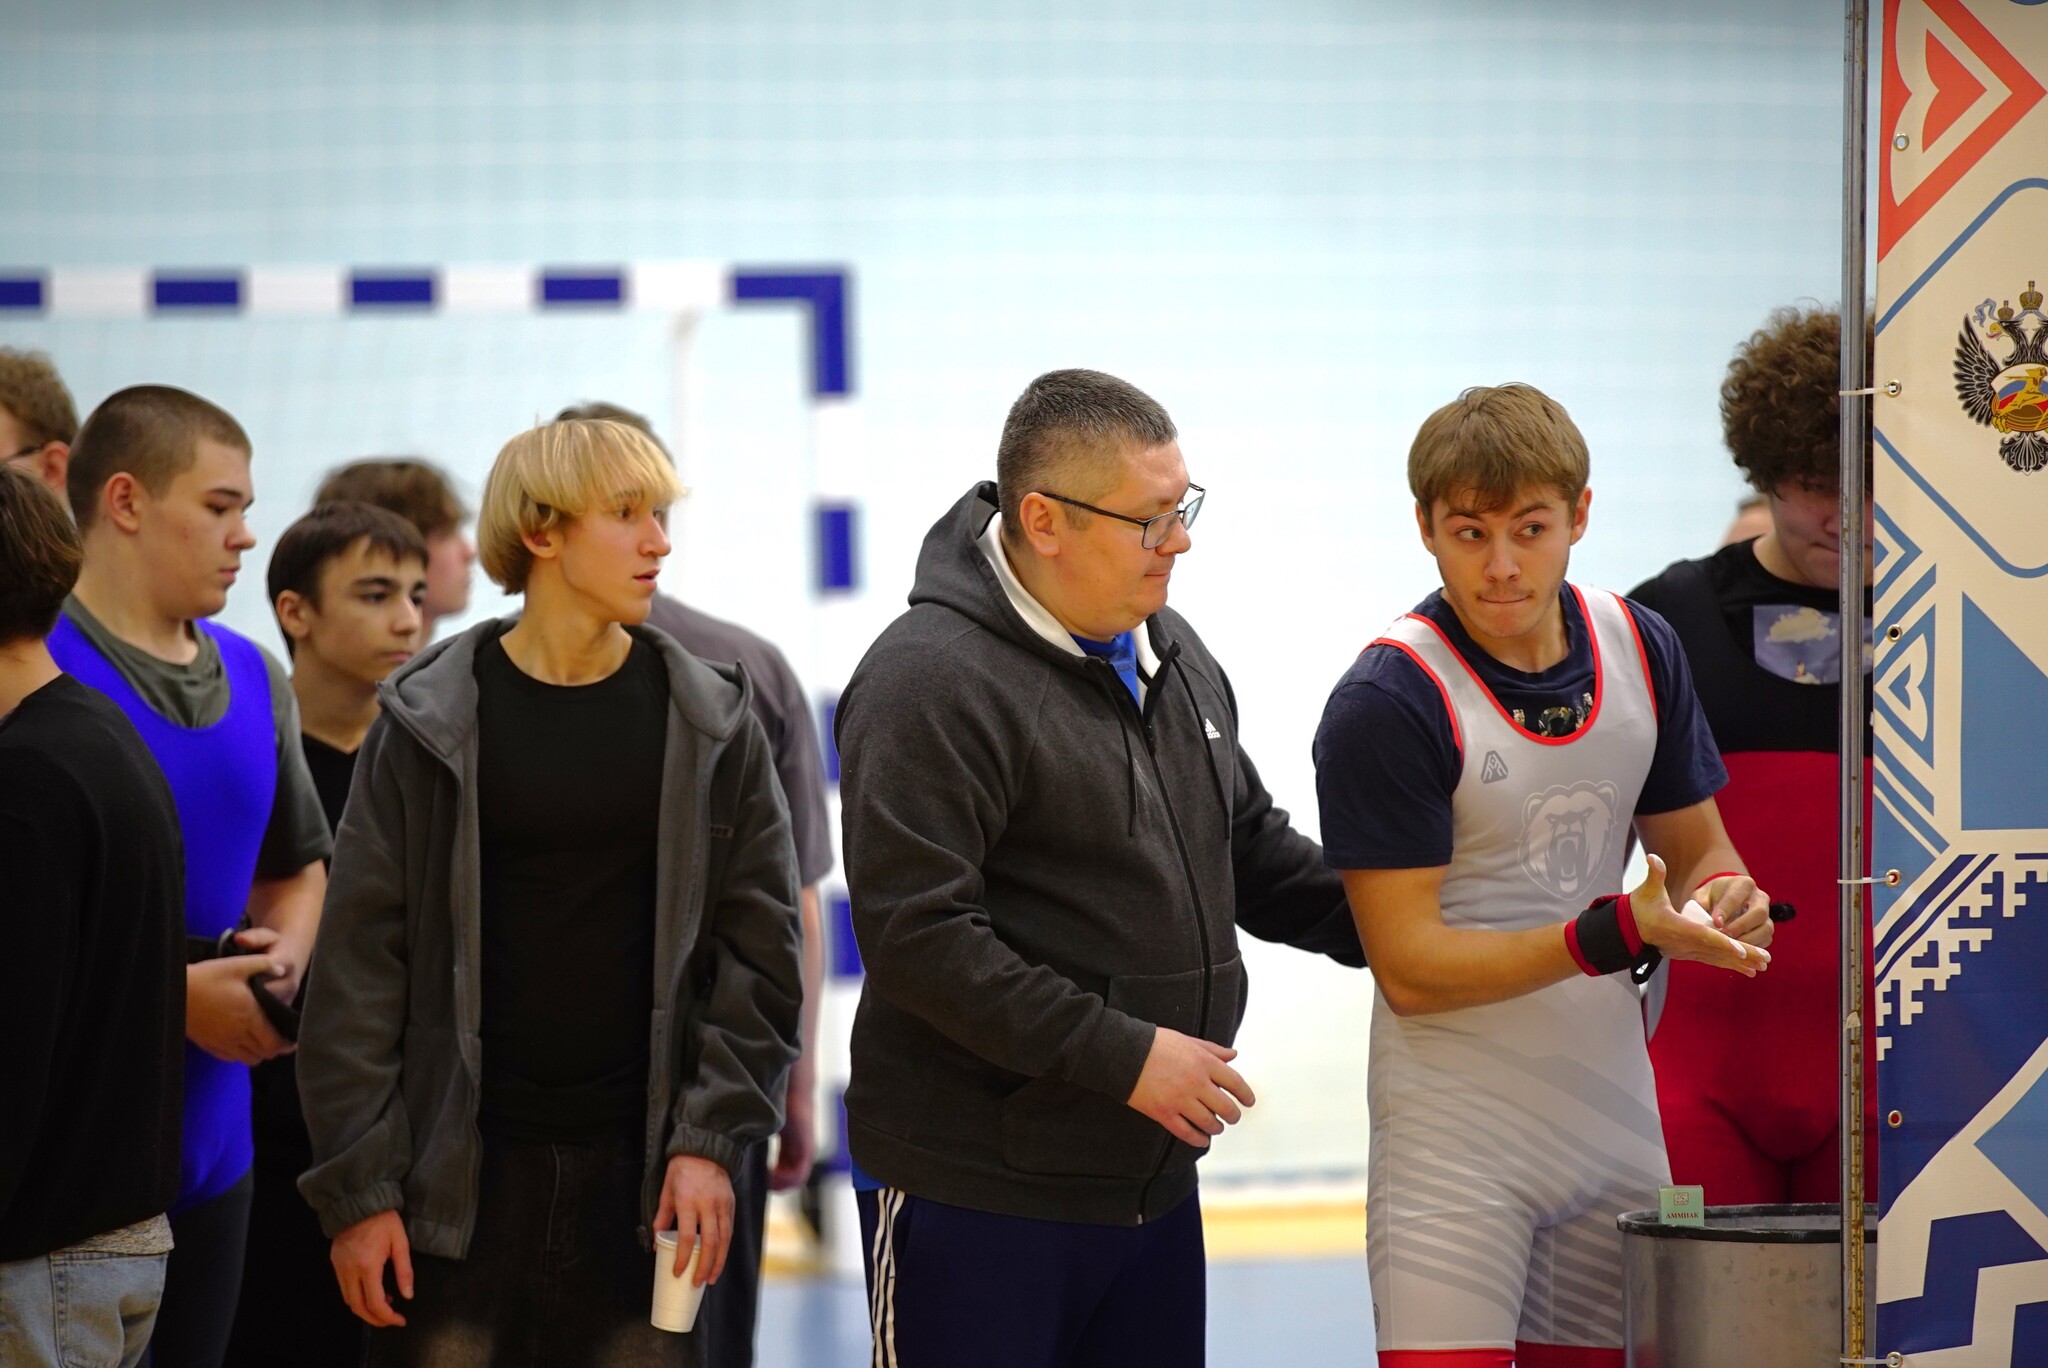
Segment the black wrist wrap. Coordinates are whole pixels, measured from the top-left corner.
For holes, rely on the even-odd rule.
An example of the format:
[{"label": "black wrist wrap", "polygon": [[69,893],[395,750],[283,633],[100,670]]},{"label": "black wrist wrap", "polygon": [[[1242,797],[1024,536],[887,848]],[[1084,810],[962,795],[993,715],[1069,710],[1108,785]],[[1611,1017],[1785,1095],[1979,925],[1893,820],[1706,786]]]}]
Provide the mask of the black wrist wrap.
[{"label": "black wrist wrap", "polygon": [[1597,899],[1566,928],[1567,945],[1581,969],[1589,975],[1602,976],[1631,969],[1640,955],[1640,940],[1632,950],[1627,932],[1633,930],[1633,918],[1625,895],[1609,895]]}]

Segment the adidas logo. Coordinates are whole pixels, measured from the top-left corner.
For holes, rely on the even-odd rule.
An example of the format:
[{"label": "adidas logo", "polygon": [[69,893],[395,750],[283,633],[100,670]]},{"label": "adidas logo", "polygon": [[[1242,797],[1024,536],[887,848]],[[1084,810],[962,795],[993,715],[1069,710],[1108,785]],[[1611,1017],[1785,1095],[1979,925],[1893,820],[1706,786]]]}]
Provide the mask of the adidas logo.
[{"label": "adidas logo", "polygon": [[1221,740],[1222,736],[1213,723],[1208,718],[1204,717],[1203,724],[1206,738],[1213,740]]},{"label": "adidas logo", "polygon": [[1490,784],[1508,778],[1508,768],[1498,751],[1489,750],[1483,762],[1481,777],[1483,783]]}]

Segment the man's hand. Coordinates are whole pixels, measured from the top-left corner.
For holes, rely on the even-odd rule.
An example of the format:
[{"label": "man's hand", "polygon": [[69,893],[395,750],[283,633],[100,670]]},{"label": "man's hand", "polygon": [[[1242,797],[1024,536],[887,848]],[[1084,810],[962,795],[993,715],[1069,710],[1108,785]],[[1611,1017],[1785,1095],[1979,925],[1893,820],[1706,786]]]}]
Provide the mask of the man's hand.
[{"label": "man's hand", "polygon": [[815,1159],[816,1143],[812,1075],[807,1054],[793,1067],[789,1080],[785,1105],[785,1122],[779,1136],[775,1161],[769,1172],[770,1190],[783,1191],[801,1186],[808,1178]]},{"label": "man's hand", "polygon": [[1754,879],[1746,875],[1724,875],[1712,879],[1694,892],[1693,899],[1707,912],[1712,924],[1731,937],[1757,947],[1769,946],[1775,926],[1769,915],[1770,900],[1769,895],[1756,886]]},{"label": "man's hand", "polygon": [[1138,1082],[1126,1104],[1165,1127],[1174,1137],[1199,1148],[1208,1148],[1210,1138],[1241,1119],[1240,1103],[1247,1108],[1256,1102],[1252,1090],[1229,1063],[1238,1053],[1233,1049],[1158,1026]]},{"label": "man's hand", "polygon": [[[1761,943],[1746,944],[1714,926],[1710,914],[1706,921],[1695,921],[1678,913],[1672,906],[1665,884],[1665,863],[1659,856],[1649,855],[1646,880],[1630,894],[1629,905],[1643,941],[1659,950],[1667,959],[1692,961],[1733,970],[1751,978],[1768,967],[1771,956]],[[1768,901],[1764,901],[1764,940],[1769,940]],[[1751,893],[1755,885],[1745,878],[1739,881],[1715,881],[1749,883]]]},{"label": "man's hand", "polygon": [[253,1065],[290,1052],[295,1048],[283,1039],[269,1023],[247,982],[254,977],[274,978],[287,973],[287,967],[264,953],[204,960],[187,966],[186,1034],[193,1043],[218,1058]]},{"label": "man's hand", "polygon": [[653,1228],[656,1232],[675,1227],[678,1237],[674,1274],[681,1277],[693,1246],[701,1241],[703,1248],[693,1283],[699,1286],[715,1283],[723,1270],[732,1232],[735,1202],[729,1175],[716,1162],[696,1156],[676,1155],[669,1160]]},{"label": "man's hand", "polygon": [[387,1210],[348,1227],[332,1240],[330,1256],[344,1299],[352,1313],[373,1327],[402,1327],[407,1323],[391,1304],[384,1289],[384,1270],[387,1262],[394,1267],[399,1294],[408,1301],[413,1297],[414,1283],[407,1235],[400,1214]]}]

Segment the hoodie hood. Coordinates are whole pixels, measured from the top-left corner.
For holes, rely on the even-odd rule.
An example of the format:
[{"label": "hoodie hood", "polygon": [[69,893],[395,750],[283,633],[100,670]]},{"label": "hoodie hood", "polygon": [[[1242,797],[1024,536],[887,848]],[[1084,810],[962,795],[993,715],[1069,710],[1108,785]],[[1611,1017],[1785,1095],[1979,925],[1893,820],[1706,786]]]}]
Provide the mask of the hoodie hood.
[{"label": "hoodie hood", "polygon": [[[909,603],[914,607],[928,602],[955,611],[984,629],[1068,669],[1086,670],[1088,658],[1050,642],[1018,612],[980,541],[999,509],[997,486],[991,480],[977,483],[930,528],[921,546]],[[1161,615],[1156,615],[1143,624],[1144,653],[1165,659],[1171,652]]]},{"label": "hoodie hood", "polygon": [[[451,764],[477,724],[478,696],[475,673],[476,653],[519,621],[517,614],[481,622],[452,637],[433,643],[379,685],[380,707],[432,752]],[[737,666],[715,665],[692,656],[664,633],[637,626],[627,627],[633,638],[659,651],[666,669],[673,707],[685,722],[718,741],[731,740],[747,710],[747,683]]]}]

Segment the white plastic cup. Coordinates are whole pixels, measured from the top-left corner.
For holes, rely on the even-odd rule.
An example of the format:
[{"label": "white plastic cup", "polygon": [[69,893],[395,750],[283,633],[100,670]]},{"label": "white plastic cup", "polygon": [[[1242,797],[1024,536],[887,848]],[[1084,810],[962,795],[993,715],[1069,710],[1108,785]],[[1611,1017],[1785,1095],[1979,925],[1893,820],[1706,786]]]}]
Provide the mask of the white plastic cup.
[{"label": "white plastic cup", "polygon": [[702,1298],[703,1288],[694,1281],[702,1248],[701,1241],[694,1246],[680,1276],[673,1272],[679,1243],[674,1230],[655,1233],[654,1274],[650,1322],[656,1329],[684,1334],[692,1330]]}]

